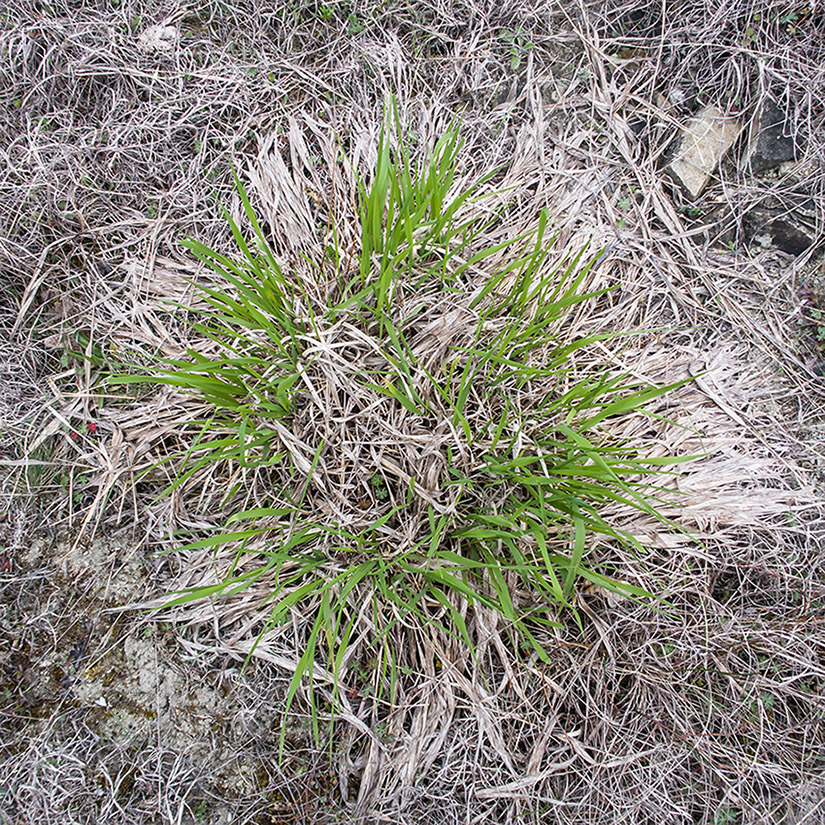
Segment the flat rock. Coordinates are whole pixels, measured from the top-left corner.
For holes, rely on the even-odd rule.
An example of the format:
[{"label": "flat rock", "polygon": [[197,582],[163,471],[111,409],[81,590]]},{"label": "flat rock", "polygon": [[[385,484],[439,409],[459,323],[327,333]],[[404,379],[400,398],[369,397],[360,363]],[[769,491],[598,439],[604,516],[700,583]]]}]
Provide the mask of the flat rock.
[{"label": "flat rock", "polygon": [[800,153],[801,139],[793,133],[792,126],[785,112],[773,100],[765,99],[762,103],[752,128],[750,145],[747,157],[747,166],[753,173],[758,174],[777,167],[786,162],[796,160]]},{"label": "flat rock", "polygon": [[807,250],[814,243],[815,235],[814,231],[803,223],[768,209],[757,208],[747,213],[744,219],[745,232],[751,242],[756,241],[762,241],[764,245],[771,245],[793,256],[798,256]]},{"label": "flat rock", "polygon": [[694,200],[702,194],[721,160],[733,144],[741,130],[741,124],[737,118],[726,116],[716,107],[708,106],[702,110],[683,128],[676,152],[667,169],[672,178],[680,184],[689,198]]},{"label": "flat rock", "polygon": [[791,255],[800,255],[812,246],[816,240],[816,205],[809,193],[801,191],[782,194],[783,198],[770,197],[744,215],[743,226],[748,242],[773,246]]}]

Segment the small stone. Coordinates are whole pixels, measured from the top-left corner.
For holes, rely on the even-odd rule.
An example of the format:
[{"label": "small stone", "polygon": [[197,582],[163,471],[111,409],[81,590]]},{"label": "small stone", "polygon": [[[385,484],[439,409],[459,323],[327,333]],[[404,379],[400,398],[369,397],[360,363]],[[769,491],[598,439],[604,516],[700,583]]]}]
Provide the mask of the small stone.
[{"label": "small stone", "polygon": [[782,198],[771,196],[744,214],[743,227],[749,243],[764,246],[768,243],[772,246],[794,256],[800,255],[812,246],[816,239],[817,210],[815,201],[808,192],[803,189],[796,192],[785,192]]},{"label": "small stone", "polygon": [[798,159],[801,142],[797,136],[792,133],[791,125],[785,113],[771,99],[766,99],[762,104],[753,126],[749,151],[747,157],[747,164],[751,171],[756,174],[778,167],[787,162]]},{"label": "small stone", "polygon": [[145,54],[158,53],[168,53],[173,51],[178,41],[178,33],[175,27],[170,25],[157,24],[148,27],[137,37],[137,46],[139,51]]},{"label": "small stone", "polygon": [[795,160],[782,162],[778,167],[778,173],[780,177],[792,177],[799,179],[808,174],[803,167],[802,162]]},{"label": "small stone", "polygon": [[739,120],[725,115],[715,107],[709,105],[690,121],[683,129],[676,153],[667,168],[670,174],[682,187],[690,198],[694,200],[700,196],[706,187],[719,163],[735,141],[741,130]]},{"label": "small stone", "polygon": [[772,246],[794,256],[798,256],[807,250],[813,244],[815,239],[814,232],[803,223],[792,220],[787,217],[778,216],[768,209],[753,209],[745,217],[744,222],[746,234],[750,236],[751,242],[763,247]]}]

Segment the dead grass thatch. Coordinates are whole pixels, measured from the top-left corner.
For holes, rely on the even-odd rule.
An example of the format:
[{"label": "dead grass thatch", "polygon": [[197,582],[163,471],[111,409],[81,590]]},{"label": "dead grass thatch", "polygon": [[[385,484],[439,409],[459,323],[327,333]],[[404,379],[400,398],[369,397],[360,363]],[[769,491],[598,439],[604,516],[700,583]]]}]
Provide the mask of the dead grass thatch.
[{"label": "dead grass thatch", "polygon": [[[0,460],[8,493],[28,483],[52,529],[77,539],[135,524],[141,553],[174,546],[172,531],[219,526],[216,489],[206,483],[145,509],[156,491],[134,480],[175,445],[175,421],[197,414],[187,399],[163,389],[132,406],[100,396],[94,363],[63,356],[68,349],[115,358],[126,349],[177,353],[187,345],[187,328],[157,300],[189,297],[185,277],[203,277],[178,244],[188,234],[227,250],[232,244],[212,196],[239,214],[228,166],[238,168],[284,260],[299,267],[331,212],[352,235],[354,184],[336,161],[337,139],[360,170],[373,162],[384,98],[392,92],[423,146],[460,111],[466,140],[462,172],[469,177],[503,165],[498,184],[511,190],[510,229],[525,228],[545,206],[559,231],[559,249],[609,248],[593,283],[622,285],[596,307],[582,308],[571,321],[574,330],[648,328],[649,336],[618,352],[590,352],[594,364],[613,357],[637,376],[659,381],[698,376],[664,411],[684,429],[631,418],[625,434],[663,452],[707,452],[677,477],[686,504],[679,517],[703,540],[700,547],[675,540],[642,518],[613,514],[652,548],[645,560],[617,556],[623,578],[665,589],[678,611],[670,616],[592,590],[578,595],[586,631],[559,630],[550,668],[517,657],[497,616],[480,609],[469,615],[480,648],[475,662],[455,640],[398,628],[407,671],[392,709],[372,697],[366,636],[354,646],[348,688],[329,757],[306,756],[320,785],[277,767],[277,739],[259,735],[239,759],[258,778],[221,805],[206,793],[206,817],[230,809],[241,822],[335,821],[323,798],[338,795],[344,822],[815,823],[822,819],[823,724],[822,389],[816,348],[801,340],[802,298],[821,244],[825,149],[825,22],[818,7],[734,0],[643,5],[606,0],[564,8],[540,1],[330,5],[330,20],[317,4],[208,3],[196,9],[135,0],[109,5],[79,2],[10,3],[0,25],[0,186],[3,358],[0,368]],[[194,815],[192,787],[216,789],[214,752],[193,765],[166,743],[160,722],[142,754],[129,753],[87,726],[82,715],[36,720],[7,738],[0,767],[0,806],[21,822],[181,822]],[[711,102],[748,120],[765,93],[786,107],[805,144],[798,166],[771,179],[751,177],[738,144],[703,199],[699,219],[662,176],[661,162],[678,125],[697,102]],[[260,631],[259,592],[233,602],[186,607],[167,616],[179,629],[181,658],[238,668]],[[766,198],[790,198],[801,185],[816,205],[817,244],[797,259],[742,245],[741,216]],[[304,616],[296,616],[255,648],[261,691],[245,693],[243,719],[271,718],[306,636]],[[193,552],[164,559],[152,569],[156,594],[212,576],[212,556]],[[6,554],[21,555],[23,516],[9,510]],[[381,462],[375,430],[360,433],[361,461]],[[15,568],[7,577],[25,590],[37,578]],[[130,804],[137,778],[158,792]],[[330,348],[326,387],[342,380]],[[327,427],[320,400],[307,429]]]}]

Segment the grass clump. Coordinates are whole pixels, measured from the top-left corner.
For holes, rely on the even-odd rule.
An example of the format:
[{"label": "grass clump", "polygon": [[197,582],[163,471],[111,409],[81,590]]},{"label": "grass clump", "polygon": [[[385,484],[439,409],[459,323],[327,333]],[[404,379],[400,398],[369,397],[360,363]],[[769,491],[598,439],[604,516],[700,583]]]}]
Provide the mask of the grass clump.
[{"label": "grass clump", "polygon": [[541,215],[535,228],[504,240],[487,242],[503,224],[506,210],[485,209],[484,180],[468,187],[456,184],[459,132],[453,128],[417,163],[405,142],[382,135],[372,181],[358,186],[358,237],[349,242],[331,225],[322,255],[290,270],[279,264],[240,181],[238,191],[252,232],[248,237],[227,214],[239,254],[229,258],[192,239],[185,244],[218,278],[212,286],[198,286],[203,306],[191,312],[190,325],[202,343],[180,359],[160,359],[149,371],[116,378],[115,382],[159,382],[197,396],[209,414],[185,425],[193,435],[167,492],[185,485],[209,498],[219,486],[226,527],[181,549],[215,551],[213,580],[176,595],[170,605],[255,590],[265,611],[262,634],[298,615],[304,623],[304,647],[288,692],[288,708],[305,676],[311,685],[319,661],[336,684],[348,667],[352,640],[369,625],[382,686],[393,690],[401,654],[388,640],[399,626],[456,635],[472,650],[477,642],[470,609],[479,605],[495,611],[524,650],[547,661],[542,637],[566,609],[575,616],[575,584],[582,579],[634,599],[649,596],[643,589],[613,579],[587,562],[593,545],[615,543],[641,551],[636,540],[604,520],[602,509],[619,504],[656,516],[656,489],[640,480],[675,459],[648,458],[610,435],[607,421],[640,409],[674,387],[644,387],[606,368],[579,373],[572,366],[581,350],[606,336],[569,337],[564,324],[572,308],[601,294],[580,291],[595,258],[586,263],[582,252],[553,265],[547,218]]}]

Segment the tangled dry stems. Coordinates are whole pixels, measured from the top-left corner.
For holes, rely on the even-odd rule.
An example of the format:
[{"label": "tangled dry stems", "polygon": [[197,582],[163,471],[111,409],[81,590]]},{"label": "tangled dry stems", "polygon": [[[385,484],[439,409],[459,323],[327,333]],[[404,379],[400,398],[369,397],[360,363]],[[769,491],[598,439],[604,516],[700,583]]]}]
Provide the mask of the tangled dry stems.
[{"label": "tangled dry stems", "polygon": [[[570,10],[543,3],[444,4],[363,13],[365,31],[352,37],[344,24],[326,28],[317,15],[236,3],[188,17],[162,6],[125,1],[115,11],[81,3],[39,9],[12,4],[2,30],[2,239],[4,358],[3,457],[10,485],[20,483],[21,446],[48,448],[86,477],[84,499],[56,498],[53,512],[92,532],[134,519],[151,493],[134,487],[133,476],[156,459],[185,408],[180,399],[160,393],[137,411],[96,407],[91,372],[82,367],[45,386],[42,377],[59,371],[59,355],[85,331],[105,350],[124,337],[173,354],[185,346],[185,329],[156,308],[155,297],[186,294],[181,274],[195,274],[177,244],[185,233],[227,245],[229,237],[208,195],[231,199],[225,157],[246,172],[256,198],[299,255],[301,222],[337,197],[299,150],[298,136],[345,134],[368,168],[385,92],[395,92],[424,141],[439,133],[457,106],[464,106],[468,175],[508,162],[505,184],[520,184],[512,226],[525,226],[542,205],[551,210],[565,246],[614,244],[597,277],[623,286],[599,311],[576,319],[589,330],[665,326],[684,330],[621,355],[638,374],[667,380],[701,361],[708,376],[680,400],[682,411],[715,453],[679,482],[694,493],[685,516],[703,535],[705,551],[692,554],[664,542],[647,559],[644,575],[662,583],[682,610],[676,619],[590,593],[580,600],[591,616],[584,639],[560,633],[555,668],[523,668],[512,659],[492,615],[477,613],[478,637],[487,639],[477,668],[448,638],[409,653],[413,675],[390,718],[358,684],[335,760],[340,785],[365,818],[410,822],[511,822],[709,822],[734,810],[742,821],[817,822],[822,750],[822,533],[813,482],[821,461],[821,388],[810,353],[798,348],[799,286],[809,269],[806,256],[778,267],[775,253],[727,255],[710,245],[715,233],[679,211],[678,196],[664,189],[657,165],[676,124],[694,98],[750,113],[763,90],[779,96],[808,138],[802,163],[811,192],[823,201],[823,23],[816,9],[790,32],[782,3],[682,2],[677,11],[612,2]],[[121,758],[82,725],[13,739],[1,773],[23,821],[60,821],[71,810],[77,821],[177,821],[177,802],[142,810],[107,784],[102,795],[76,762],[95,752],[116,778]],[[244,658],[257,630],[247,603],[179,615],[190,654]],[[758,184],[731,164],[709,194],[736,228],[743,209],[767,196],[787,196],[788,183]],[[177,498],[140,516],[144,534],[160,542],[173,526],[209,530],[210,492],[199,499]],[[184,34],[172,54],[140,54],[134,43],[143,26],[166,19]],[[258,648],[279,673],[295,665],[300,622]],[[173,797],[184,798],[196,774],[175,769],[177,754],[152,774]],[[171,587],[208,568],[209,554],[192,554],[165,569]],[[508,74],[510,43],[497,35],[519,28],[528,43],[520,79]],[[679,447],[684,434],[652,432],[639,422],[637,436]],[[287,169],[300,202],[273,187]],[[93,419],[103,437],[68,438]],[[625,559],[626,577],[643,575],[633,558]],[[34,777],[34,767],[55,756],[58,764]],[[655,547],[657,531],[637,525]],[[206,759],[195,773],[206,782]]]}]

